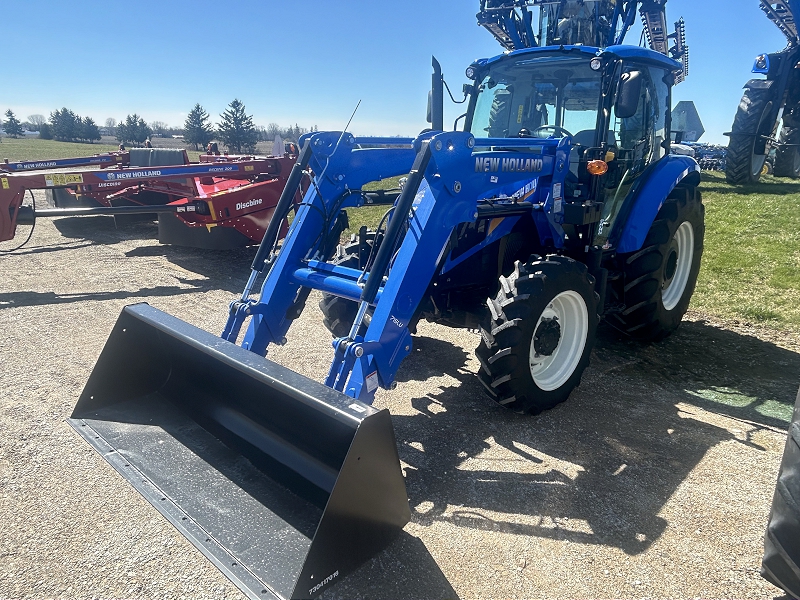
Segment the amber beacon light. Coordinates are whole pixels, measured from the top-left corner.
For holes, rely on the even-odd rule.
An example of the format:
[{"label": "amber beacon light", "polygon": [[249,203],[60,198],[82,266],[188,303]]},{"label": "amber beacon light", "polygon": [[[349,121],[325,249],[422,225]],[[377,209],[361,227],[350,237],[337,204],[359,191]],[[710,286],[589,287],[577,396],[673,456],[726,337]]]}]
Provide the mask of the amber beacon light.
[{"label": "amber beacon light", "polygon": [[597,159],[599,160],[592,160],[587,164],[587,168],[588,172],[592,175],[599,176],[605,174],[608,170],[608,166],[607,162]]}]

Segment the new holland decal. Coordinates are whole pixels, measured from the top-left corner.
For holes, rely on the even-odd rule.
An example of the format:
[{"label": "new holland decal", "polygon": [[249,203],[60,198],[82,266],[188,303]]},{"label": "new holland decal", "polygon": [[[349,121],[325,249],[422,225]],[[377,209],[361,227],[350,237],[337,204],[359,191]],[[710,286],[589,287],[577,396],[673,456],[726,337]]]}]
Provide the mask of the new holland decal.
[{"label": "new holland decal", "polygon": [[543,170],[544,164],[542,158],[516,158],[482,157],[476,157],[475,161],[475,172],[495,173],[500,172],[538,172]]}]

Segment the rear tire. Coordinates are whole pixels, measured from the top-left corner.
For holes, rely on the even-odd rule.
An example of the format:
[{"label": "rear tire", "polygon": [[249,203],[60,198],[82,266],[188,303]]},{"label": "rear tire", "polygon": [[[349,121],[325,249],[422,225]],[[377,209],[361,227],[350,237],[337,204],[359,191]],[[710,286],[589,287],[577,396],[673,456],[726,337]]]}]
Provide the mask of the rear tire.
[{"label": "rear tire", "polygon": [[678,327],[687,309],[696,284],[702,257],[704,237],[704,210],[699,192],[694,188],[676,188],[661,208],[648,233],[642,248],[636,252],[618,255],[618,267],[623,276],[622,298],[626,307],[624,311],[609,316],[608,322],[617,329],[634,338],[646,341],[656,341],[664,338]]},{"label": "rear tire", "polygon": [[787,146],[778,145],[776,152],[773,174],[778,177],[789,177],[795,179],[800,177],[800,148],[796,144],[800,143],[800,128],[790,127],[783,125],[779,138],[779,143]]},{"label": "rear tire", "polygon": [[770,516],[764,543],[765,548],[761,572],[762,576],[775,585],[785,590],[790,597],[800,598],[800,393],[799,391],[792,422],[790,426],[772,505]]},{"label": "rear tire", "polygon": [[500,289],[496,297],[488,301],[492,317],[491,332],[481,329],[482,341],[475,351],[481,365],[478,375],[490,397],[501,406],[520,413],[537,414],[565,401],[578,384],[589,361],[598,321],[597,309],[599,297],[594,290],[594,280],[588,273],[585,265],[563,256],[549,256],[544,260],[534,254],[526,264],[517,261],[514,272],[508,277],[500,277]]},{"label": "rear tire", "polygon": [[726,178],[729,183],[736,184],[749,184],[758,182],[769,150],[760,155],[755,153],[760,147],[761,136],[772,136],[775,124],[769,117],[773,113],[774,103],[771,91],[767,89],[746,89],[738,108],[733,124],[728,147],[726,170]]}]

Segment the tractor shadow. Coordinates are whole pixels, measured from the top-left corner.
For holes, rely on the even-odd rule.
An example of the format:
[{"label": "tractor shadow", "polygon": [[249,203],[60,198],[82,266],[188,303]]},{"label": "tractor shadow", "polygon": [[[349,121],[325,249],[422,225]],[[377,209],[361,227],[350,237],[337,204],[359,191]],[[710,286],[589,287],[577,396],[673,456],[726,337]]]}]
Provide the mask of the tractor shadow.
[{"label": "tractor shadow", "polygon": [[130,240],[158,239],[158,227],[156,221],[145,221],[129,223],[118,226],[113,216],[97,216],[62,217],[53,220],[53,225],[65,239],[81,240],[95,244],[114,244],[121,241]]},{"label": "tractor shadow", "polygon": [[[64,294],[58,294],[54,292],[43,292],[27,291],[0,293],[0,310],[10,308],[66,304],[87,301],[122,300],[153,297],[171,297],[205,291],[208,286],[194,287],[185,288],[176,286],[155,286],[132,291],[100,292]],[[183,283],[192,284],[193,282],[187,280]]]},{"label": "tractor shadow", "polygon": [[[124,252],[126,257],[159,257],[188,271],[205,277],[208,281],[202,284],[198,283],[196,291],[222,290],[232,293],[238,293],[242,291],[249,275],[249,267],[257,250],[256,246],[222,250],[205,249],[162,244],[140,246]],[[123,241],[158,240],[158,226],[156,221],[146,221],[127,223],[117,226],[113,217],[107,216],[93,216],[91,217],[72,217],[56,219],[54,225],[63,237],[73,240],[80,240],[85,245],[112,245]],[[51,251],[61,249],[57,246],[52,248],[29,251]],[[62,248],[74,248],[74,245],[66,245]]]},{"label": "tractor shadow", "polygon": [[[170,245],[158,245],[140,246],[124,253],[126,257],[160,257],[168,262],[178,266],[185,270],[205,277],[204,290],[221,290],[234,294],[240,294],[246,285],[250,272],[250,267],[257,251],[257,246],[253,246],[224,250],[205,249]],[[261,284],[263,278],[259,278],[257,286]]]},{"label": "tractor shadow", "polygon": [[412,399],[416,415],[393,415],[401,460],[406,464],[405,474],[414,524],[425,526],[445,522],[456,526],[616,547],[632,556],[646,551],[668,526],[659,514],[665,504],[712,447],[731,440],[764,451],[749,438],[740,440],[727,430],[691,417],[692,406],[745,422],[746,428],[786,430],[797,391],[800,355],[761,340],[698,322],[684,322],[678,333],[660,343],[646,346],[602,332],[582,383],[567,402],[538,416],[520,416],[499,408],[486,398],[474,373],[467,368],[468,352],[447,342],[423,337],[415,339],[416,349],[402,366],[399,381],[418,382],[445,372],[459,382]]}]

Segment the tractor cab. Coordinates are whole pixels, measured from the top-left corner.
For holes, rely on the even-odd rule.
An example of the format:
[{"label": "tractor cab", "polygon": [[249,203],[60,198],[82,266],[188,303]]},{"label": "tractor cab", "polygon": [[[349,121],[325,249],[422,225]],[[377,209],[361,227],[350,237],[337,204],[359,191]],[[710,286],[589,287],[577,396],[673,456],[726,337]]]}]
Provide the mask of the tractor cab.
[{"label": "tractor cab", "polygon": [[[642,173],[669,153],[669,120],[671,101],[670,95],[675,73],[680,67],[679,63],[659,53],[639,47],[616,46],[605,50],[582,46],[524,49],[492,59],[475,61],[466,73],[474,82],[464,129],[477,138],[518,138],[541,139],[543,144],[557,140],[569,144],[569,169],[565,181],[565,201],[590,201],[604,203],[602,217],[597,230],[599,246],[606,245],[631,187]],[[518,148],[519,152],[536,152],[537,145],[526,148]]]}]

